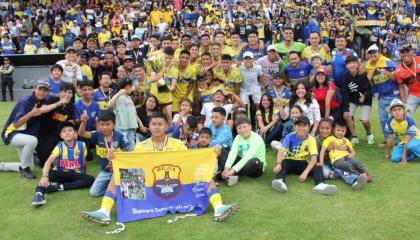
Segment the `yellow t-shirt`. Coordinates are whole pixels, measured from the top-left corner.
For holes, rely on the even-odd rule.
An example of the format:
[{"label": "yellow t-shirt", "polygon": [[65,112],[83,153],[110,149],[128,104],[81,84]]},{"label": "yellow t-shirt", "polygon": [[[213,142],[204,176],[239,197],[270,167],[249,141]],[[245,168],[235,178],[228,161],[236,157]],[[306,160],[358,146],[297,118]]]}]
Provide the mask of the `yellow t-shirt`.
[{"label": "yellow t-shirt", "polygon": [[[309,60],[316,52],[311,48],[313,47],[309,46],[302,51],[301,56],[302,54],[302,59],[307,59],[309,62]],[[331,61],[331,57],[330,53],[327,53],[324,47],[321,46],[320,51],[319,49],[319,54],[323,57],[325,62],[328,63],[332,62]]]},{"label": "yellow t-shirt", "polygon": [[[353,147],[350,141],[346,138],[339,139],[334,136],[329,136],[323,141],[322,146],[322,147],[329,148],[330,144],[332,144],[332,150],[329,151],[329,155],[331,163],[334,163],[335,161],[340,159],[349,155],[349,150],[353,149]],[[347,150],[342,150],[340,149],[344,149],[346,146]]]},{"label": "yellow t-shirt", "polygon": [[265,39],[264,26],[264,24],[262,23],[258,24],[257,23],[257,27],[258,37],[260,39]]},{"label": "yellow t-shirt", "polygon": [[150,18],[152,25],[152,26],[156,26],[158,25],[160,21],[160,17],[162,16],[163,18],[163,16],[162,12],[153,10],[153,11],[150,12]]},{"label": "yellow t-shirt", "polygon": [[[169,137],[168,136],[166,144],[164,146],[162,151],[186,151],[187,147],[180,140]],[[151,138],[149,138],[139,143],[134,147],[134,151],[143,152],[153,152],[157,151],[153,142]]]},{"label": "yellow t-shirt", "polygon": [[166,85],[162,86],[158,86],[158,82],[153,82],[151,85],[151,91],[150,89],[151,94],[157,97],[159,104],[164,104],[171,103],[172,101],[172,94],[170,90],[168,89],[167,85],[171,85],[172,81],[176,81],[179,77],[179,71],[177,67],[173,65],[172,65],[167,72],[162,72]]},{"label": "yellow t-shirt", "polygon": [[235,84],[240,84],[242,81],[242,77],[240,72],[238,68],[235,68],[231,67],[229,72],[228,75],[226,75],[221,67],[219,67],[215,69],[214,74],[214,78],[217,79],[223,83],[226,87],[228,91],[234,92],[235,88]]},{"label": "yellow t-shirt", "polygon": [[[189,83],[192,82],[195,84],[196,78],[196,74],[195,69],[192,65],[188,65],[184,71],[182,72],[181,72],[178,67],[179,76],[173,92],[172,93],[173,98],[179,100],[184,97],[187,92]],[[189,99],[192,100],[193,95],[193,91],[191,91],[189,95]]]},{"label": "yellow t-shirt", "polygon": [[111,34],[108,32],[105,33],[101,32],[98,34],[98,38],[99,44],[102,48],[105,42],[110,40],[111,38]]},{"label": "yellow t-shirt", "polygon": [[269,116],[270,114],[269,112],[265,112],[264,116],[262,116],[261,110],[259,110],[256,112],[256,116],[260,116],[264,118],[265,118],[265,120],[267,124],[271,122],[271,121],[275,119],[275,117],[279,112],[278,108],[277,108],[273,106],[273,112],[271,120],[270,120]]},{"label": "yellow t-shirt", "polygon": [[225,90],[225,86],[222,84],[220,85],[216,85],[218,86],[213,85],[207,88],[201,90],[200,96],[200,100],[202,104],[212,102],[213,100],[213,96],[216,91],[220,89]]},{"label": "yellow t-shirt", "polygon": [[163,14],[164,23],[165,22],[169,24],[172,23],[173,19],[173,15],[174,15],[172,11],[165,11]]},{"label": "yellow t-shirt", "polygon": [[85,64],[80,67],[82,74],[82,76],[86,77],[86,80],[92,81],[93,79],[93,74],[91,68],[86,64]]}]

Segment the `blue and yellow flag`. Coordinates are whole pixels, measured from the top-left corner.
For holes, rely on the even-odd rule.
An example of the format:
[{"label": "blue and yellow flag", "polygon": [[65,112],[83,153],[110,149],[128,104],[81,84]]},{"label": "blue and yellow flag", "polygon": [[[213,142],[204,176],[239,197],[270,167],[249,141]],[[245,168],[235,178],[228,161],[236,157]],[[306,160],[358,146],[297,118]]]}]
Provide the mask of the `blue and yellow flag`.
[{"label": "blue and yellow flag", "polygon": [[216,155],[213,149],[204,149],[181,151],[157,152],[117,152],[113,162],[114,178],[116,187],[117,197],[117,222],[127,222],[163,216],[169,213],[184,213],[193,211],[198,215],[204,213],[208,206],[208,201],[207,190],[213,175],[216,159]]}]

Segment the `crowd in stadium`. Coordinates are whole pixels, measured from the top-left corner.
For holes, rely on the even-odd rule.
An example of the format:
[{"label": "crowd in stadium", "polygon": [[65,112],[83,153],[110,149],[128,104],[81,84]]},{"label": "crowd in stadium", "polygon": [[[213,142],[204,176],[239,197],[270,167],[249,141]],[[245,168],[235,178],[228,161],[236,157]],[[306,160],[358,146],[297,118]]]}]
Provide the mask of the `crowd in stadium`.
[{"label": "crowd in stadium", "polygon": [[[154,1],[96,0],[88,1],[40,0],[36,1],[14,1],[0,10],[1,50],[4,61],[0,67],[3,100],[18,100],[2,132],[4,143],[17,149],[20,162],[0,162],[0,171],[17,171],[24,178],[35,179],[34,165],[42,166],[42,176],[31,204],[36,207],[45,204],[45,193],[89,187],[91,196],[104,196],[100,210],[82,213],[83,217],[102,224],[110,224],[110,215],[116,196],[111,167],[115,151],[166,151],[213,147],[219,157],[214,179],[208,191],[209,200],[214,208],[216,220],[222,220],[239,209],[237,204],[223,205],[217,185],[223,182],[232,187],[243,177],[259,178],[266,171],[266,151],[270,148],[277,152],[272,189],[287,193],[286,175],[294,173],[303,183],[310,174],[315,181],[314,192],[327,195],[334,194],[338,188],[324,180],[340,178],[357,191],[374,179],[357,158],[354,146],[363,142],[386,150],[385,158],[406,165],[408,160],[420,158],[420,133],[413,118],[420,104],[420,59],[419,55],[420,25],[420,2],[405,0],[364,1],[360,0],[255,0],[241,1],[195,0]],[[51,66],[49,74],[34,84],[32,94],[20,99],[13,99],[13,65],[9,58],[14,54],[53,54],[64,53],[64,59]],[[382,132],[381,136],[373,136],[371,129],[371,116],[374,103]],[[86,165],[93,159],[99,160],[101,170],[96,178],[86,173]],[[357,136],[355,122],[360,120],[365,136]]]}]

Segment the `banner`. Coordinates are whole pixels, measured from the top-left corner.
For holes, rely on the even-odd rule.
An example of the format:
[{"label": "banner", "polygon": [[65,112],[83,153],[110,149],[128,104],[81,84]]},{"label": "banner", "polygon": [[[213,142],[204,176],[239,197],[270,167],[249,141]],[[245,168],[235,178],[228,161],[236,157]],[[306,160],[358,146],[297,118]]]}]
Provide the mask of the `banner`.
[{"label": "banner", "polygon": [[357,27],[370,26],[386,26],[386,24],[387,22],[383,20],[359,20],[355,22],[355,26]]},{"label": "banner", "polygon": [[207,149],[202,149],[173,152],[119,152],[115,154],[115,159],[112,161],[117,195],[117,222],[127,222],[150,218],[160,217],[170,213],[184,213],[193,211],[195,214],[200,215],[205,212],[208,206],[208,201],[207,190],[210,182],[213,176],[215,164],[217,157],[212,148]]}]

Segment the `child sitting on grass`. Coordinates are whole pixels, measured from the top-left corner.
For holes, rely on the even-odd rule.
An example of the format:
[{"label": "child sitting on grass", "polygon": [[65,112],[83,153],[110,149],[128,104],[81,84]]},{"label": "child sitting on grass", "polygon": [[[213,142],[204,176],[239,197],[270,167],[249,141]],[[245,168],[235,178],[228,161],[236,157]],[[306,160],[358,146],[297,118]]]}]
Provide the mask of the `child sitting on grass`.
[{"label": "child sitting on grass", "polygon": [[[411,117],[406,115],[406,106],[398,99],[393,99],[389,107],[389,111],[390,111],[392,115],[387,121],[385,127],[385,133],[387,134],[386,149],[386,157],[387,159],[391,158],[391,161],[398,163],[398,162],[403,165],[407,164],[407,161],[416,158],[420,158],[420,131],[418,130],[414,121]],[[390,151],[394,134],[399,138],[400,142],[393,150],[390,156]]]},{"label": "child sitting on grass", "polygon": [[[303,111],[301,107],[297,105],[294,105],[294,106],[290,108],[290,118],[285,124],[284,122],[281,139],[282,140],[289,134],[293,132],[294,132],[294,123],[297,118],[302,115]],[[272,146],[273,150],[278,151],[282,145],[280,144],[283,144],[279,141],[275,141],[275,140],[271,142],[271,148]]]},{"label": "child sitting on grass", "polygon": [[[87,149],[83,141],[77,141],[77,133],[74,124],[66,120],[66,122],[60,123],[58,127],[60,132],[60,136],[63,140],[63,142],[58,143],[47,160],[43,168],[43,173],[36,189],[36,193],[32,200],[31,206],[37,207],[46,204],[45,193],[51,193],[61,191],[90,187],[94,183],[94,178],[86,173],[86,161]],[[55,160],[57,160],[55,165],[52,170],[51,167]]]},{"label": "child sitting on grass", "polygon": [[361,162],[355,159],[355,151],[350,141],[345,137],[347,130],[346,123],[343,121],[336,121],[334,124],[333,135],[329,136],[323,141],[321,150],[320,155],[320,165],[323,166],[325,161],[325,155],[327,148],[329,151],[329,158],[334,168],[348,173],[358,175],[357,180],[356,178],[352,184],[352,190],[360,190],[367,182],[367,175],[363,166]]}]

